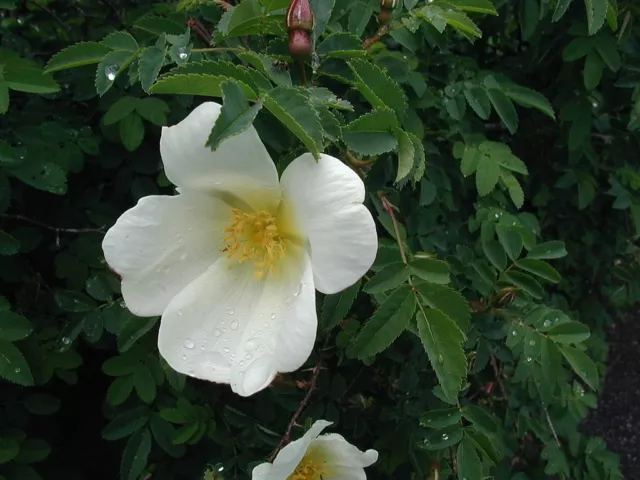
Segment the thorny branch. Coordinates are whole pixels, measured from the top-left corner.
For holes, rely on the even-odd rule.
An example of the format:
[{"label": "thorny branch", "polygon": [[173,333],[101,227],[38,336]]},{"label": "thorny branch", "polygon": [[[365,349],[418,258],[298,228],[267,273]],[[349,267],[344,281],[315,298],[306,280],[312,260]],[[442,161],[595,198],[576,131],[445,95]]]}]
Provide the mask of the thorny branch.
[{"label": "thorny branch", "polygon": [[277,447],[270,456],[268,460],[269,462],[273,462],[280,450],[290,442],[291,438],[291,434],[293,427],[297,425],[297,420],[308,405],[312,395],[316,388],[317,381],[322,367],[322,360],[318,360],[318,361],[313,369],[313,374],[306,394],[299,406],[298,410],[293,415],[291,418],[287,428]]},{"label": "thorny branch", "polygon": [[20,215],[0,214],[0,218],[4,218],[9,219],[22,221],[56,232],[57,235],[62,232],[67,233],[105,233],[105,227],[89,228],[71,228],[55,227],[33,219]]}]

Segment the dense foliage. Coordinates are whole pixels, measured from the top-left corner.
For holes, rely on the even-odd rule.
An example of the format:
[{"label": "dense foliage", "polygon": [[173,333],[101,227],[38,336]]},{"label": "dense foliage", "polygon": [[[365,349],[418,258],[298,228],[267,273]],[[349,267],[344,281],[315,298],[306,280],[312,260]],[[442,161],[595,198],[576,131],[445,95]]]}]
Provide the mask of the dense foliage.
[{"label": "dense foliage", "polygon": [[[285,13],[290,0],[181,0],[178,5],[133,0],[0,0],[0,377],[0,478],[12,480],[95,478],[152,479],[245,478],[280,445],[319,417],[335,422],[332,428],[363,449],[377,448],[381,459],[367,470],[369,478],[619,479],[618,460],[599,439],[580,434],[579,423],[595,405],[607,354],[604,331],[613,314],[640,299],[640,272],[634,240],[640,232],[640,171],[637,160],[640,120],[640,38],[636,22],[640,9],[633,0],[407,0],[389,3],[392,19],[380,15],[380,0],[314,0],[313,54],[297,62],[289,54]],[[300,153],[324,151],[344,160],[363,177],[380,236],[379,254],[370,274],[340,294],[318,297],[319,333],[308,368],[278,377],[270,388],[247,399],[233,395],[228,387],[187,378],[171,370],[157,352],[157,318],[136,318],[121,300],[118,277],[106,267],[101,248],[103,234],[123,212],[143,196],[174,191],[162,171],[158,147],[161,127],[179,122],[207,96],[225,105],[210,139],[211,147],[254,124],[281,170]]]}]

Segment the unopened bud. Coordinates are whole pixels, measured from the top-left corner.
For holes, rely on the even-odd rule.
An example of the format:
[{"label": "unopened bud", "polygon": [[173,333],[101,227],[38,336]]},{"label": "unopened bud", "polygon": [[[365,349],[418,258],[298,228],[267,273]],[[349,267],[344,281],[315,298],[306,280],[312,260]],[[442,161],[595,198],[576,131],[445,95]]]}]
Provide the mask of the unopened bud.
[{"label": "unopened bud", "polygon": [[395,9],[398,3],[398,0],[381,0],[380,2],[381,8],[386,9]]},{"label": "unopened bud", "polygon": [[311,40],[307,31],[301,30],[295,30],[290,32],[289,37],[289,50],[292,57],[297,58],[303,57],[307,57],[311,54],[312,48]]},{"label": "unopened bud", "polygon": [[312,30],[314,26],[314,16],[313,11],[308,0],[291,0],[291,2],[286,17],[287,27],[289,31],[302,30],[308,32]]}]

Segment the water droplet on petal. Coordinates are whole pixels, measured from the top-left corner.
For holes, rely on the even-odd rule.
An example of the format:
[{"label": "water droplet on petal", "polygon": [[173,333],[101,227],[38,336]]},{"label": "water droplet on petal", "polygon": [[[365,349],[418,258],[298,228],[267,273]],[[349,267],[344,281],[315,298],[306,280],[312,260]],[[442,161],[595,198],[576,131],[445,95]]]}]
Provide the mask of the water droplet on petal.
[{"label": "water droplet on petal", "polygon": [[227,347],[226,347],[223,349],[224,353],[229,353],[230,351],[231,350]]},{"label": "water droplet on petal", "polygon": [[185,361],[187,360],[187,356],[186,355],[182,355],[181,358],[184,362]]},{"label": "water droplet on petal", "polygon": [[240,366],[244,366],[245,365],[245,361],[240,361],[239,364]]},{"label": "water droplet on petal", "polygon": [[230,325],[231,330],[236,330],[238,328],[239,324],[239,322],[234,320]]},{"label": "water droplet on petal", "polygon": [[217,328],[214,332],[214,336],[219,337],[221,335],[221,331],[218,329]]},{"label": "water droplet on petal", "polygon": [[230,315],[234,315],[234,310],[229,310],[228,313]]},{"label": "water droplet on petal", "polygon": [[271,314],[271,319],[274,320],[275,320],[276,316],[276,314],[274,313]]},{"label": "water droplet on petal", "polygon": [[105,68],[105,75],[109,81],[114,81],[116,77],[118,68],[117,65],[110,65]]},{"label": "water droplet on petal", "polygon": [[183,311],[182,310],[178,310],[177,312],[177,316],[181,316],[183,315]]},{"label": "water droplet on petal", "polygon": [[254,350],[257,346],[257,343],[255,339],[250,339],[246,341],[244,345],[246,351],[250,351]]},{"label": "water droplet on petal", "polygon": [[184,345],[185,348],[189,349],[193,349],[195,347],[195,343],[193,340],[187,339],[189,340],[185,340]]},{"label": "water droplet on petal", "polygon": [[300,283],[297,288],[295,292],[292,294],[296,297],[299,296],[302,290],[304,284]]}]

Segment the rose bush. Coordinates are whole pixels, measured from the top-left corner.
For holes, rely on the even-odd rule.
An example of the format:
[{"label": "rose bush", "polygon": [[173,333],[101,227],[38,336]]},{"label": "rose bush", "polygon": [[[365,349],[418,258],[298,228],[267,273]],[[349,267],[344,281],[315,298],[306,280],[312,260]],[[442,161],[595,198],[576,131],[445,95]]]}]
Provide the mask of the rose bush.
[{"label": "rose bush", "polygon": [[[606,327],[639,299],[640,172],[638,167],[639,91],[636,6],[624,0],[500,0],[181,0],[176,4],[126,0],[0,1],[0,399],[0,478],[11,480],[94,478],[149,479],[453,478],[464,479],[620,479],[620,461],[601,439],[582,434],[580,423],[597,404],[607,358]],[[333,434],[319,435],[330,423]]]}]

